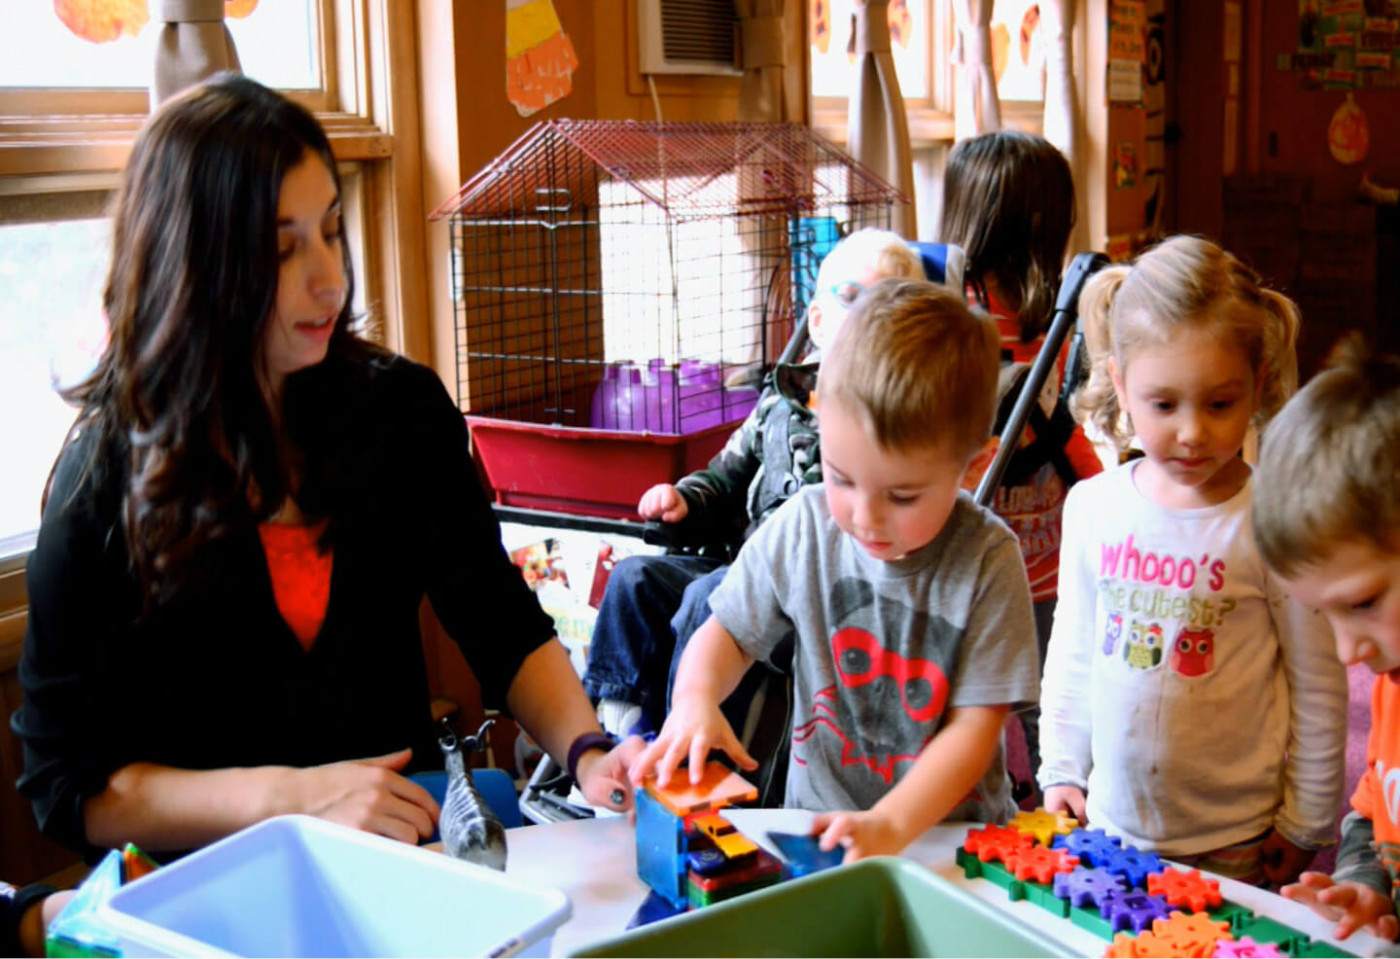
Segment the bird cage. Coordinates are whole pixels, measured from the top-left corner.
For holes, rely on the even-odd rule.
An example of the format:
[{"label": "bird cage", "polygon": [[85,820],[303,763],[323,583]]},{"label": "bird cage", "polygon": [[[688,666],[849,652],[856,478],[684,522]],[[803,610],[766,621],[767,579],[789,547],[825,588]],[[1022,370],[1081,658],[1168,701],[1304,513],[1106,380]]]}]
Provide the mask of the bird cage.
[{"label": "bird cage", "polygon": [[458,399],[497,501],[508,504],[628,518],[645,488],[703,466],[755,404],[762,376],[780,355],[812,296],[816,264],[840,237],[858,228],[887,225],[902,194],[801,124],[685,123],[550,120],[536,125],[433,212],[450,223]]}]

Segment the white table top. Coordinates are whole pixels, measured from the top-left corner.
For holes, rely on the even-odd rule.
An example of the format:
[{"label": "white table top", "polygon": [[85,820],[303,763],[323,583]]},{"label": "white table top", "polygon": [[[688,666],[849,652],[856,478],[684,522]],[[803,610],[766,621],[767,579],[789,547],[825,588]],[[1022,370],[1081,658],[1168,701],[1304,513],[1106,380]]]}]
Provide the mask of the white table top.
[{"label": "white table top", "polygon": [[[508,830],[509,854],[507,875],[533,884],[558,888],[567,893],[572,905],[572,918],[557,931],[552,942],[553,955],[564,955],[622,932],[649,890],[636,875],[635,833],[624,817],[613,817],[573,822],[530,826]],[[1027,902],[1011,902],[1003,889],[984,879],[966,880],[953,860],[971,825],[965,823],[936,826],[905,851],[904,856],[1022,920],[1062,943],[1070,955],[1101,956],[1108,943],[1096,936]],[[1331,925],[1304,907],[1266,891],[1221,877],[1222,896],[1317,939],[1325,939],[1357,955],[1374,955],[1389,943],[1359,932],[1343,942],[1330,937]],[[807,832],[811,813],[793,810],[729,809],[723,814],[751,839],[762,844],[767,831]]]}]

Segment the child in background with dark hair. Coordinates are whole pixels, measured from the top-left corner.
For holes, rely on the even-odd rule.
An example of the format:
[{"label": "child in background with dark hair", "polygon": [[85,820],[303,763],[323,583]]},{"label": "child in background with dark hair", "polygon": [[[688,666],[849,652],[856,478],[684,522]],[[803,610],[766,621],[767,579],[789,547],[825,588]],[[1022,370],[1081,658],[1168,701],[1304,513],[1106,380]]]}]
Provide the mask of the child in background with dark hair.
[{"label": "child in background with dark hair", "polygon": [[816,408],[823,442],[823,483],[800,490],[753,535],[710,600],[712,615],[694,636],[681,658],[669,714],[658,737],[630,769],[635,786],[654,768],[663,786],[687,760],[691,779],[698,778],[711,748],[720,748],[747,770],[755,766],[719,707],[752,662],[768,659],[789,634],[794,637],[795,708],[785,806],[814,810],[823,849],[846,848],[845,860],[898,853],[925,830],[948,817],[1004,822],[1014,810],[1004,765],[1002,728],[1008,708],[1034,699],[1037,670],[1024,566],[1012,534],[960,487],[970,463],[987,454],[999,363],[996,331],[989,320],[973,315],[959,294],[926,282],[885,280],[862,294],[825,355]]},{"label": "child in background with dark hair", "polygon": [[[1003,354],[1002,404],[995,430],[1002,430],[1028,368],[1040,351],[1058,293],[1062,265],[1075,217],[1075,192],[1070,166],[1058,149],[1040,136],[1001,130],[960,141],[950,153],[944,177],[943,239],[964,249],[969,297],[996,317]],[[1059,397],[1064,353],[1056,364],[1059,375],[1049,377],[994,497],[993,509],[1017,533],[1031,586],[1037,642],[1043,662],[1056,604],[1062,510],[1068,491],[1078,480],[1101,473],[1103,466],[1094,448]],[[1039,706],[1018,713],[1025,735],[1032,779],[1039,765]],[[980,477],[970,474],[969,483],[974,486]]]},{"label": "child in background with dark hair", "polygon": [[1059,601],[1044,674],[1041,784],[1049,811],[1065,811],[1134,845],[1180,862],[1253,883],[1292,881],[1331,837],[1344,774],[1347,685],[1323,617],[1304,609],[1265,568],[1248,527],[1253,473],[1239,453],[1250,425],[1261,427],[1293,391],[1298,313],[1289,299],[1261,287],[1253,273],[1215,244],[1193,237],[1175,237],[1142,254],[1132,265],[1106,267],[1090,280],[1080,300],[1092,376],[1076,400],[1121,450],[1136,436],[1146,455],[1074,487],[1065,506]]},{"label": "child in background with dark hair", "polygon": [[1364,773],[1353,793],[1332,875],[1304,871],[1298,884],[1283,887],[1283,897],[1302,902],[1337,924],[1334,934],[1343,939],[1360,928],[1391,940],[1400,935],[1396,896],[1400,894],[1400,812],[1394,800],[1394,771],[1400,767],[1400,497],[1395,486],[1400,473],[1400,357],[1373,355],[1354,337],[1339,349],[1330,363],[1285,406],[1263,437],[1252,510],[1253,527],[1261,555],[1301,603],[1324,614],[1333,626],[1336,655],[1345,666],[1363,663],[1376,674],[1371,699],[1371,723]]}]

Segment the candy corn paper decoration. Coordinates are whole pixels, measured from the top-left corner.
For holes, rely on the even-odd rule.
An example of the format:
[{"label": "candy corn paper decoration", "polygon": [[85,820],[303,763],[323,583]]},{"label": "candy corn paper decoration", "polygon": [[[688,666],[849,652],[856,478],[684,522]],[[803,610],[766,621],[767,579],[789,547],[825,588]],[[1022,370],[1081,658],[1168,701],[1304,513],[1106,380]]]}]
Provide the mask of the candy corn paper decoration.
[{"label": "candy corn paper decoration", "polygon": [[551,0],[506,0],[507,16],[507,73],[506,80],[508,97],[521,116],[528,116],[569,94],[572,89],[572,73],[580,65],[573,46],[565,33]]}]

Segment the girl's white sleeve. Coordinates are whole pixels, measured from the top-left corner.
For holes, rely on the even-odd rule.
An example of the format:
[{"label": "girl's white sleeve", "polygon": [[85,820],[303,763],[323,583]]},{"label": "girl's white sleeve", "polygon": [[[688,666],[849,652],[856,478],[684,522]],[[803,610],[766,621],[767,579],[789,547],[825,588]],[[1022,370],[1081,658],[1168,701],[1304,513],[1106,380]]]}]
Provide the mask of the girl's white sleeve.
[{"label": "girl's white sleeve", "polygon": [[1086,790],[1090,770],[1092,722],[1090,690],[1097,587],[1088,544],[1090,533],[1086,526],[1092,513],[1088,493],[1097,484],[1083,481],[1072,488],[1064,505],[1058,587],[1058,600],[1042,678],[1040,737],[1042,763],[1036,778],[1042,789],[1067,783]]},{"label": "girl's white sleeve", "polygon": [[1273,576],[1266,574],[1266,597],[1279,644],[1289,690],[1291,725],[1283,787],[1283,800],[1274,825],[1283,836],[1302,848],[1317,848],[1335,843],[1335,822],[1343,800],[1348,696],[1347,673],[1335,654],[1333,635],[1324,615],[1308,610],[1290,596]]}]

